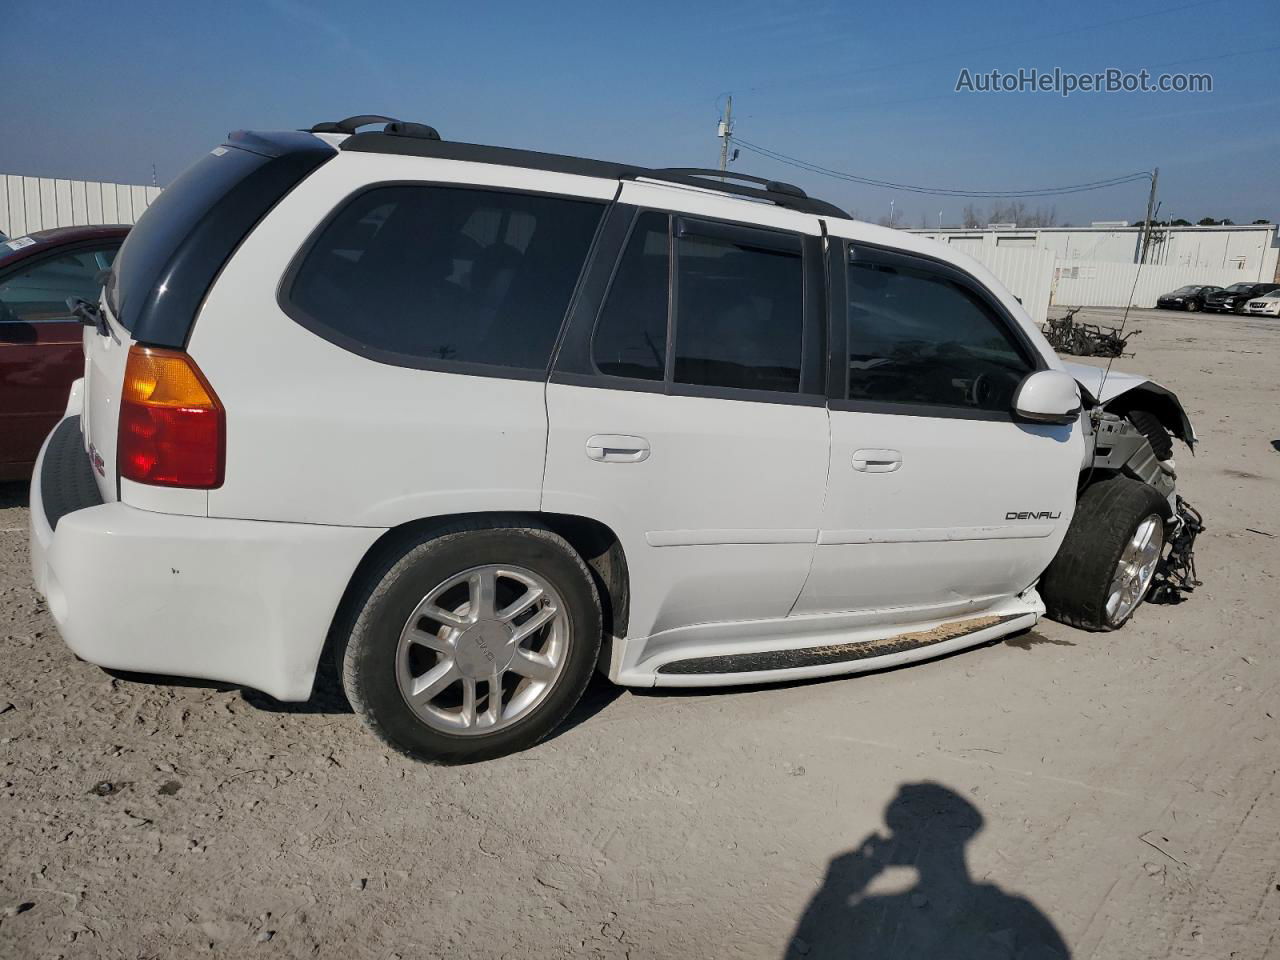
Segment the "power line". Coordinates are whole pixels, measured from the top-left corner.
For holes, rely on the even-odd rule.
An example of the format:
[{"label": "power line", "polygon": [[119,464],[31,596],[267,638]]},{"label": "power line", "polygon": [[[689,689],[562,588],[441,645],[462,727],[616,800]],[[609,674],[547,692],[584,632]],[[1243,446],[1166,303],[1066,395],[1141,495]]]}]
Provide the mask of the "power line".
[{"label": "power line", "polygon": [[1106,179],[1077,184],[1043,188],[1014,190],[972,190],[932,187],[894,182],[833,169],[813,162],[790,156],[750,142],[735,136],[733,142],[745,149],[787,165],[833,178],[864,185],[913,193],[939,196],[981,198],[1022,198],[1056,196],[1103,189],[1143,180],[1151,180],[1151,172],[1136,172]]}]

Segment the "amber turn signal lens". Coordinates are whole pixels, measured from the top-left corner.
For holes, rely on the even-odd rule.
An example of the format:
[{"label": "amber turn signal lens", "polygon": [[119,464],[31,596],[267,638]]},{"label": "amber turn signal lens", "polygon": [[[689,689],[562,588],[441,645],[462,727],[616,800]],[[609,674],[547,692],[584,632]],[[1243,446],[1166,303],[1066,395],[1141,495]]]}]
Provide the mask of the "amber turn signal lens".
[{"label": "amber turn signal lens", "polygon": [[225,417],[222,405],[192,359],[183,352],[134,345],[130,348],[124,377],[119,422],[118,459],[120,476],[138,482],[157,485],[208,489],[222,485],[225,447]]}]

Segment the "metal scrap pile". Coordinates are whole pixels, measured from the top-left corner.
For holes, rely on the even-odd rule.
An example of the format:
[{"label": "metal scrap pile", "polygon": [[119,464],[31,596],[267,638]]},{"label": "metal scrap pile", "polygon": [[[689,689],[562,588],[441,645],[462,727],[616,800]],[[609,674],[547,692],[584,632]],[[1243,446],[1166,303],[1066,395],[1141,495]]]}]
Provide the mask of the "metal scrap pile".
[{"label": "metal scrap pile", "polygon": [[1112,358],[1121,356],[1129,339],[1142,331],[1136,330],[1122,337],[1116,329],[1105,329],[1095,324],[1077,323],[1074,318],[1081,308],[1076,308],[1068,311],[1065,317],[1047,320],[1042,330],[1050,345],[1059,353],[1077,356],[1093,356]]}]

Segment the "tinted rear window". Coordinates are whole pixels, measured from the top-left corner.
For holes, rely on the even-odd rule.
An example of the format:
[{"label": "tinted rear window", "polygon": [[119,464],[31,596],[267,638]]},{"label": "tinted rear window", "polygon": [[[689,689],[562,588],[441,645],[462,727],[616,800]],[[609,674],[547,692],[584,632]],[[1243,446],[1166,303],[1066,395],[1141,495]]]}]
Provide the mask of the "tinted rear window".
[{"label": "tinted rear window", "polygon": [[230,190],[253,172],[269,162],[269,158],[235,148],[219,147],[194,164],[162,191],[131,230],[115,261],[107,289],[108,303],[117,319],[126,329],[133,330],[150,292],[157,286],[174,252],[193,229]]},{"label": "tinted rear window", "polygon": [[285,305],[300,323],[341,346],[382,361],[411,366],[435,366],[442,363],[478,364],[544,371],[604,207],[602,203],[543,195],[438,186],[397,185],[369,189],[349,201],[322,229],[290,281]]}]

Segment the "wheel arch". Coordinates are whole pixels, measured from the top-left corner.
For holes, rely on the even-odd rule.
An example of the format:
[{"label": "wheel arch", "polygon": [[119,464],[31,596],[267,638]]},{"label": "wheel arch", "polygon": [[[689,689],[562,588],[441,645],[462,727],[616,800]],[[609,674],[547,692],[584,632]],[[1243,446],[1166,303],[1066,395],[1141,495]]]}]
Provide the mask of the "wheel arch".
[{"label": "wheel arch", "polygon": [[386,530],[366,551],[352,571],[334,615],[321,658],[321,667],[327,662],[339,633],[353,618],[360,600],[359,589],[369,571],[399,556],[411,545],[458,521],[488,521],[497,526],[526,526],[532,524],[544,526],[560,536],[578,553],[591,572],[600,598],[606,648],[611,638],[626,637],[630,608],[630,572],[621,540],[612,528],[598,520],[585,516],[534,511],[482,511],[442,515],[411,520]]}]

